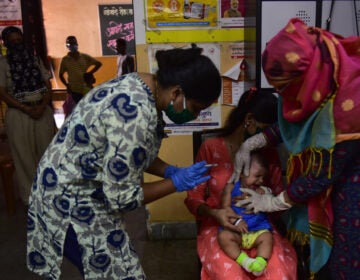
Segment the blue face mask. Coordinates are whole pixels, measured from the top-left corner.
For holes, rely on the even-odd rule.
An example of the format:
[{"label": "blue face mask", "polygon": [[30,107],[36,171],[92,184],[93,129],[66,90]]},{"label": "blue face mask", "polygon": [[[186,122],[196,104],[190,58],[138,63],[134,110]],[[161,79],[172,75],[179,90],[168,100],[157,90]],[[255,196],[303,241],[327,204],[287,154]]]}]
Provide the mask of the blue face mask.
[{"label": "blue face mask", "polygon": [[77,52],[78,50],[78,45],[76,44],[69,44],[71,45],[67,45],[68,50],[71,52]]},{"label": "blue face mask", "polygon": [[174,109],[173,102],[170,103],[165,111],[166,114],[170,120],[177,124],[182,124],[193,120],[196,119],[196,115],[195,117],[186,107],[185,98],[184,96],[183,110],[180,112],[178,112]]}]

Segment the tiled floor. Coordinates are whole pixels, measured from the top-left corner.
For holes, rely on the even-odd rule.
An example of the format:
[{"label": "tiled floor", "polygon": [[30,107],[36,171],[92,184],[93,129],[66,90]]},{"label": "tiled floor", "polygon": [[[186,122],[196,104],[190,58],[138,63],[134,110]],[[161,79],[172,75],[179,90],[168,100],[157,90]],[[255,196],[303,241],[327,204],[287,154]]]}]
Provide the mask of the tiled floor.
[{"label": "tiled floor", "polygon": [[[146,241],[144,245],[144,251],[142,263],[145,271],[149,280],[194,280],[199,279],[199,272],[194,239],[186,239],[188,240]],[[2,188],[0,183],[0,279],[5,280],[34,280],[43,279],[27,270],[25,263],[26,241],[26,221],[25,212],[21,202],[18,201],[16,215],[9,217],[6,213]],[[65,259],[62,268],[61,280],[81,280],[82,278],[76,268]]]}]

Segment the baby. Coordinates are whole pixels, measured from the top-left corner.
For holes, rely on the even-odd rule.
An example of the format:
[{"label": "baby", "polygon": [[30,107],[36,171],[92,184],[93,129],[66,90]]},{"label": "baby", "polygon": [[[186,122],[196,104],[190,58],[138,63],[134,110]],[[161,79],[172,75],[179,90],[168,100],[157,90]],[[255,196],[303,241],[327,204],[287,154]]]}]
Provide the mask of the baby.
[{"label": "baby", "polygon": [[[233,198],[242,195],[240,188],[250,188],[261,194],[271,193],[271,189],[262,186],[265,177],[269,170],[267,162],[260,152],[256,151],[251,153],[251,163],[249,172],[249,176],[241,175],[239,181],[234,184],[227,184],[223,190],[222,199],[222,208],[226,208],[231,207],[235,213],[239,214],[242,218],[234,220],[233,223],[242,233],[236,232],[224,228],[220,228],[218,235],[218,240],[221,248],[227,255],[238,263],[247,271],[257,276],[261,275],[267,266],[267,262],[270,257],[272,252],[273,242],[271,231],[271,226],[265,214],[261,213],[254,214],[246,212],[244,208],[236,207],[236,202]],[[257,258],[250,258],[243,249],[250,249],[257,248]]]}]

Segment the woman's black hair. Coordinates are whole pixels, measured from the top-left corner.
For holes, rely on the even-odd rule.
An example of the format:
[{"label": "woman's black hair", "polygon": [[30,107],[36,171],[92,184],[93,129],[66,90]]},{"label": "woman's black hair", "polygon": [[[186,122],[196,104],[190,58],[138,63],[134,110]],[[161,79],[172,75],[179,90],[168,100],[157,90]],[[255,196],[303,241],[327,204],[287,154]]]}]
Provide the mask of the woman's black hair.
[{"label": "woman's black hair", "polygon": [[243,93],[237,105],[231,112],[222,130],[222,135],[225,136],[229,135],[232,133],[243,123],[246,116],[249,113],[253,114],[254,118],[258,121],[263,123],[270,124],[277,122],[278,116],[278,100],[276,96],[271,92],[263,90],[258,90],[253,88]]},{"label": "woman's black hair", "polygon": [[186,49],[178,48],[167,50],[161,50],[157,51],[155,56],[158,64],[158,70],[156,74],[159,84],[165,88],[179,84],[186,98],[195,100],[203,104],[210,104],[219,98],[221,91],[221,77],[219,71],[210,59],[204,55],[202,55],[202,49],[197,47],[196,44],[192,44],[192,47]]},{"label": "woman's black hair", "polygon": [[22,37],[23,35],[23,34],[20,28],[13,26],[9,26],[5,28],[4,28],[1,34],[1,39],[3,40],[5,47],[8,47],[8,38],[10,34],[15,33],[19,33]]}]

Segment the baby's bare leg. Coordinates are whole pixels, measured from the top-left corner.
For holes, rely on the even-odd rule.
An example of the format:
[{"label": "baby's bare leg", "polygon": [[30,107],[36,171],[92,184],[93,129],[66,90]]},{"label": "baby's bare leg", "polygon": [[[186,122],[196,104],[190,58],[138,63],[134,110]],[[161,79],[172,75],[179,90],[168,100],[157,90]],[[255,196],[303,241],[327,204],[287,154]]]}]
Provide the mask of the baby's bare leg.
[{"label": "baby's bare leg", "polygon": [[255,259],[255,261],[250,264],[249,269],[255,276],[259,276],[264,273],[264,271],[267,265],[268,260],[270,257],[272,253],[273,242],[272,235],[270,232],[262,232],[256,239],[253,245],[257,250],[257,256]]},{"label": "baby's bare leg", "polygon": [[235,260],[237,259],[237,258],[240,254],[242,249],[241,247],[242,237],[241,239],[241,234],[233,232],[229,230],[223,229],[218,234],[218,241],[220,246],[225,253],[231,258]]},{"label": "baby's bare leg", "polygon": [[271,257],[273,246],[273,238],[271,232],[265,232],[260,235],[257,238],[254,244],[254,245],[257,249],[257,256],[263,257],[263,258],[267,260]]}]

